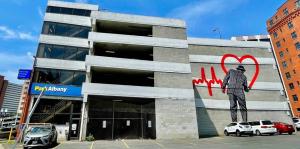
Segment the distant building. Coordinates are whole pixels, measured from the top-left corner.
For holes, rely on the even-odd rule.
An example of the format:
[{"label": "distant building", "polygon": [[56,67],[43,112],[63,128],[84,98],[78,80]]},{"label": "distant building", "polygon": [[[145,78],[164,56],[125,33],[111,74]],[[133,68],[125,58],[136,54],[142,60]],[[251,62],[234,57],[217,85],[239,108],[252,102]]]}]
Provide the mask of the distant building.
[{"label": "distant building", "polygon": [[28,80],[24,81],[24,83],[22,89],[19,103],[18,108],[18,112],[16,113],[20,114],[22,113],[24,106],[25,101],[28,95],[28,91],[30,83],[30,82],[31,81]]},{"label": "distant building", "polygon": [[8,83],[8,81],[3,78],[5,77],[0,75],[0,106],[1,108],[4,100],[4,97],[5,93]]},{"label": "distant building", "polygon": [[267,24],[268,31],[271,36],[271,40],[274,48],[276,58],[279,64],[280,72],[281,72],[285,87],[286,89],[294,117],[300,117],[300,101],[299,103],[300,94],[300,41],[299,37],[300,33],[299,26],[300,28],[300,0],[289,0],[284,3],[270,19],[268,19]]},{"label": "distant building", "polygon": [[3,103],[2,108],[6,113],[6,111],[11,114],[16,114],[17,112],[18,107],[20,99],[22,89],[22,85],[16,84],[9,82],[7,88],[5,92],[4,100]]},{"label": "distant building", "polygon": [[270,35],[254,35],[252,36],[240,36],[232,37],[231,40],[240,41],[251,41],[266,42],[270,42]]}]

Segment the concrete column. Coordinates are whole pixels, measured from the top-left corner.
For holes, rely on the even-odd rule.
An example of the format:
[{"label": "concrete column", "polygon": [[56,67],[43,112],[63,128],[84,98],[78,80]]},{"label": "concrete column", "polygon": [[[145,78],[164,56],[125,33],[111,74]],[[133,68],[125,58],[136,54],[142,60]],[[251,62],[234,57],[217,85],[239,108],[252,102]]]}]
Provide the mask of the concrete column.
[{"label": "concrete column", "polygon": [[83,100],[81,113],[82,113],[81,117],[80,132],[79,137],[79,141],[84,141],[87,135],[86,134],[87,129],[88,117],[88,106],[87,97],[89,96],[85,95],[84,94],[84,98]]}]

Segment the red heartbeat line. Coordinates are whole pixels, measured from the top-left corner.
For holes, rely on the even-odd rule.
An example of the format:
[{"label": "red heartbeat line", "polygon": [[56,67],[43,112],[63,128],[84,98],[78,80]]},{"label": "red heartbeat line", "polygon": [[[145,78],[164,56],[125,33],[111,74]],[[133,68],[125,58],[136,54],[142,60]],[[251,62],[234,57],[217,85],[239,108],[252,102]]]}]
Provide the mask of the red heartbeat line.
[{"label": "red heartbeat line", "polygon": [[[253,85],[255,81],[256,81],[259,74],[260,69],[259,68],[259,64],[255,57],[254,57],[250,55],[245,55],[239,58],[239,57],[233,54],[224,54],[221,60],[221,66],[224,73],[227,74],[228,72],[225,65],[225,59],[230,57],[235,59],[238,60],[239,63],[241,63],[246,59],[250,59],[254,62],[255,66],[255,72],[252,77],[252,81],[250,83],[249,88],[252,88]],[[223,81],[217,77],[215,72],[214,67],[211,67],[211,75],[212,79],[208,81],[206,77],[205,70],[202,66],[200,74],[202,76],[199,78],[193,79],[193,85],[203,84],[203,83],[207,84],[208,91],[210,96],[212,96],[212,85],[215,84],[219,84],[221,89],[223,82]],[[225,90],[222,91],[225,92]]]},{"label": "red heartbeat line", "polygon": [[214,95],[212,93],[212,85],[215,84],[219,84],[221,89],[223,82],[221,79],[217,78],[214,68],[215,67],[211,67],[211,73],[212,79],[208,81],[206,77],[205,70],[202,66],[201,71],[201,78],[197,79],[195,79],[193,80],[193,84],[196,85],[204,83],[208,84],[207,85],[208,91],[210,96]]}]

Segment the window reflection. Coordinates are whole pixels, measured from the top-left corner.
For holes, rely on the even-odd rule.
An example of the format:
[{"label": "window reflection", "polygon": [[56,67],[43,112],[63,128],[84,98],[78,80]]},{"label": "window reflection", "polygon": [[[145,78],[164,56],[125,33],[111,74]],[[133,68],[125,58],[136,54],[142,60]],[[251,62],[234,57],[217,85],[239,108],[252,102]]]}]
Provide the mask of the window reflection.
[{"label": "window reflection", "polygon": [[35,82],[42,83],[60,84],[63,85],[72,85],[81,86],[82,84],[85,80],[85,74],[84,72],[70,71],[61,70],[49,69],[36,69],[36,71],[34,77]]},{"label": "window reflection", "polygon": [[73,60],[84,61],[86,56],[87,54],[88,56],[89,49],[85,48],[81,48],[66,46],[53,45],[45,44],[40,44],[39,47],[38,53],[38,57],[43,58],[63,59],[66,60]]},{"label": "window reflection", "polygon": [[60,23],[46,22],[45,22],[43,26],[43,30],[42,33],[44,34],[55,35],[64,36],[73,37],[84,38],[88,38],[88,34],[91,30],[91,28],[89,27],[80,26],[67,24]]}]

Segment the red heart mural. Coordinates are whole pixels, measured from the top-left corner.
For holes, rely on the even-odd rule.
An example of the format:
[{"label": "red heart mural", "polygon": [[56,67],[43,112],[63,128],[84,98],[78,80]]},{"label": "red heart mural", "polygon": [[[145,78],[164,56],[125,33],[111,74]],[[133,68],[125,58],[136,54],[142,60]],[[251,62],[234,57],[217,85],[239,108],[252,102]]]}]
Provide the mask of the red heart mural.
[{"label": "red heart mural", "polygon": [[228,71],[225,65],[225,60],[228,58],[234,58],[240,62],[241,64],[245,59],[249,59],[253,60],[253,61],[255,65],[255,72],[249,85],[249,88],[253,88],[252,87],[254,83],[257,79],[259,72],[259,66],[258,61],[255,59],[256,58],[250,55],[245,55],[239,58],[239,57],[233,54],[226,54],[222,57],[221,64],[222,69],[226,75]]}]

